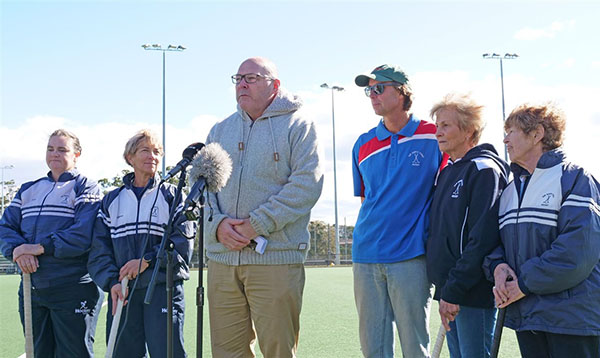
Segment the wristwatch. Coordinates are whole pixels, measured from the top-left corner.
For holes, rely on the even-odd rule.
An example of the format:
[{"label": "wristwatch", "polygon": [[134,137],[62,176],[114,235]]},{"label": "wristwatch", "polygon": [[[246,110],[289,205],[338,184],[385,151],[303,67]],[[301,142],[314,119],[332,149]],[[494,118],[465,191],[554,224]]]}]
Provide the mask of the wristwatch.
[{"label": "wristwatch", "polygon": [[149,265],[151,264],[152,260],[152,254],[150,253],[146,253],[148,254],[145,254],[142,258],[143,261]]}]

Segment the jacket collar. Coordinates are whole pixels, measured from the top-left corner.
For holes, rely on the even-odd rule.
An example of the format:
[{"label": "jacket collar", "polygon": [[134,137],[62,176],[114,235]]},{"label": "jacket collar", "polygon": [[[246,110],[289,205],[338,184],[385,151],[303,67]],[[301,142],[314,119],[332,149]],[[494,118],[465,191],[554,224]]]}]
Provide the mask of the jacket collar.
[{"label": "jacket collar", "polygon": [[[132,172],[127,174],[123,177],[123,181],[124,185],[127,189],[131,189],[133,186],[134,181],[135,177],[135,174],[136,173]],[[156,173],[154,177],[155,178],[150,179],[149,183],[146,186],[147,189],[156,187],[160,181],[160,177],[158,173]]]},{"label": "jacket collar", "polygon": [[[71,180],[73,180],[77,175],[78,177],[79,173],[77,169],[71,169],[73,170],[66,171],[62,173],[59,177],[58,182],[65,182]],[[54,181],[54,179],[50,170],[47,174],[48,178],[52,181]]]},{"label": "jacket collar", "polygon": [[[538,162],[535,168],[544,169],[550,168],[562,162],[566,159],[566,155],[563,149],[559,147],[543,153]],[[511,163],[510,166],[511,170],[516,177],[521,175],[528,174],[527,170],[515,163]]]}]

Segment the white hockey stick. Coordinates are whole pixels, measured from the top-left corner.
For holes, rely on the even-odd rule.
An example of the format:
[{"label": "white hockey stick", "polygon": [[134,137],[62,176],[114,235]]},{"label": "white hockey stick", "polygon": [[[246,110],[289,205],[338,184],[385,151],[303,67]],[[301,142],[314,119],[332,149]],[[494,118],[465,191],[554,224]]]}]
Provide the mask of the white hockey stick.
[{"label": "white hockey stick", "polygon": [[433,348],[432,354],[431,358],[439,358],[441,353],[444,341],[446,334],[446,330],[442,323],[439,329],[434,347]]},{"label": "white hockey stick", "polygon": [[29,273],[23,273],[23,286],[24,308],[24,316],[25,338],[25,352],[26,358],[33,358],[34,356],[33,329],[32,328],[32,317],[31,294],[31,278]]},{"label": "white hockey stick", "polygon": [[[107,345],[107,348],[105,358],[112,358],[115,346],[120,320],[121,315],[124,301],[122,300],[118,300],[115,314],[113,317],[109,338]],[[121,283],[121,292],[124,297],[127,289],[128,281],[128,277],[124,277]],[[107,299],[111,299],[110,297]]]}]

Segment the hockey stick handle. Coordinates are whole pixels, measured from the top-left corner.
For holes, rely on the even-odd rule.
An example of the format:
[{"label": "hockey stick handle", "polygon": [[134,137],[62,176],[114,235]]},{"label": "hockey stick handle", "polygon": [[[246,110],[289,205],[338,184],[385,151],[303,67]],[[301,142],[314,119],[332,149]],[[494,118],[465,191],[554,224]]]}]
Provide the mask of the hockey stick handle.
[{"label": "hockey stick handle", "polygon": [[431,357],[434,358],[439,358],[441,353],[445,338],[446,334],[446,330],[442,323],[439,328],[436,340],[433,348]]},{"label": "hockey stick handle", "polygon": [[23,273],[23,287],[24,309],[24,315],[25,337],[25,348],[26,358],[34,358],[33,328],[32,330],[32,317],[31,294],[31,277],[29,273]]},{"label": "hockey stick handle", "polygon": [[[114,351],[120,320],[121,315],[124,302],[124,300],[118,300],[115,314],[112,321],[109,338],[107,345],[107,348],[105,358],[112,358]],[[121,283],[121,292],[124,297],[125,295],[129,279],[126,276]]]}]

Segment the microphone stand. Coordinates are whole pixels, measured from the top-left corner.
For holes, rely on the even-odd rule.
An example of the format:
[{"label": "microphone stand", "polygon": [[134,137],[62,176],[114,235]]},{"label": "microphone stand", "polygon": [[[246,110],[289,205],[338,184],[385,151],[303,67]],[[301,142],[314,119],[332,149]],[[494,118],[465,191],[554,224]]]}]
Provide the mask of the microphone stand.
[{"label": "microphone stand", "polygon": [[196,341],[197,351],[196,358],[202,358],[203,354],[203,321],[204,299],[203,273],[204,265],[204,196],[202,192],[200,198],[198,223],[199,221],[198,232],[198,261],[199,265],[198,284],[196,292],[197,320],[197,332]]},{"label": "microphone stand", "polygon": [[156,261],[150,282],[147,289],[144,301],[145,304],[150,304],[153,294],[162,258],[165,253],[165,247],[167,252],[166,257],[166,280],[167,302],[167,358],[173,358],[173,288],[174,284],[173,275],[172,258],[174,246],[170,239],[173,229],[173,223],[176,209],[182,197],[182,190],[185,183],[186,175],[186,171],[182,170],[180,175],[175,197],[170,209],[168,221],[164,228],[164,232],[159,250],[156,257]]}]

